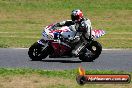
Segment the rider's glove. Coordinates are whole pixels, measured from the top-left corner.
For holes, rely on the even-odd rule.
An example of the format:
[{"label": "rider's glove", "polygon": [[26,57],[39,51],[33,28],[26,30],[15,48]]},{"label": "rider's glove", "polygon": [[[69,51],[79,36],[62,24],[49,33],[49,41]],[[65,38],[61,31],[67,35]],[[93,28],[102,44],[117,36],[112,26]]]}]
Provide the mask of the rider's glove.
[{"label": "rider's glove", "polygon": [[60,35],[60,34],[61,33],[57,32],[52,33],[54,34],[54,39],[59,39]]}]

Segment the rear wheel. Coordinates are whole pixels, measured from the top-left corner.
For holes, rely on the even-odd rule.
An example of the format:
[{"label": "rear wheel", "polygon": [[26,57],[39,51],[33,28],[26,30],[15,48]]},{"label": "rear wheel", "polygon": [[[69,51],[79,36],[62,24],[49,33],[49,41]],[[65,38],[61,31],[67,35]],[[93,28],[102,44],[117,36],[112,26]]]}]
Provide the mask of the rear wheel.
[{"label": "rear wheel", "polygon": [[102,47],[100,43],[96,41],[92,41],[90,45],[85,48],[83,52],[79,57],[80,60],[85,61],[91,62],[92,61],[98,58],[101,53],[102,49]]},{"label": "rear wheel", "polygon": [[48,50],[49,47],[45,45],[42,45],[36,42],[29,48],[28,54],[31,60],[36,61],[41,60],[47,57],[49,53]]}]

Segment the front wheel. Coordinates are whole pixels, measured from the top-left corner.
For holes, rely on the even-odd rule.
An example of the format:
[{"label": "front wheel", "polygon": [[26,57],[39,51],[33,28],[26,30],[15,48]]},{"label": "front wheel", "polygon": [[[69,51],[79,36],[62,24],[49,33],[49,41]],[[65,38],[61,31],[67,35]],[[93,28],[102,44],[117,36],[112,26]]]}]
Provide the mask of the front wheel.
[{"label": "front wheel", "polygon": [[100,43],[96,41],[92,41],[89,46],[88,44],[82,53],[79,57],[80,60],[85,61],[91,62],[92,61],[98,58],[101,53],[102,49],[102,47]]},{"label": "front wheel", "polygon": [[48,46],[44,45],[46,46],[40,44],[36,42],[29,48],[28,54],[31,60],[36,61],[41,60],[47,57],[49,53],[48,50]]}]

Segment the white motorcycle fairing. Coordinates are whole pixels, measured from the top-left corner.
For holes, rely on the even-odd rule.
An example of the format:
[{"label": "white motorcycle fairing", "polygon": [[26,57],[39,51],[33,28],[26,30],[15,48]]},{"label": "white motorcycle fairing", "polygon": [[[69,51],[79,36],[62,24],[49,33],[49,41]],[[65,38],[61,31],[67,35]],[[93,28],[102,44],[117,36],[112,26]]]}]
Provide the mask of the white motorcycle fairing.
[{"label": "white motorcycle fairing", "polygon": [[55,32],[59,32],[64,38],[72,38],[70,37],[74,38],[76,34],[76,32],[77,31],[73,30],[73,26],[67,27],[69,26],[65,26],[57,29],[52,29],[52,27],[45,27],[43,33],[42,33],[44,41],[45,40],[54,40],[54,34]]},{"label": "white motorcycle fairing", "polygon": [[[55,32],[59,32],[64,38],[74,38],[77,32],[75,31],[75,27],[73,25],[68,27],[69,26],[64,26],[60,28],[56,29],[58,28],[55,29],[51,27],[54,25],[49,25],[51,26],[47,26],[45,27],[43,33],[42,31],[43,39],[46,40],[54,40],[54,34]],[[104,35],[105,33],[105,31],[101,29],[93,29],[92,31],[91,29],[91,34],[94,39],[98,38]]]}]

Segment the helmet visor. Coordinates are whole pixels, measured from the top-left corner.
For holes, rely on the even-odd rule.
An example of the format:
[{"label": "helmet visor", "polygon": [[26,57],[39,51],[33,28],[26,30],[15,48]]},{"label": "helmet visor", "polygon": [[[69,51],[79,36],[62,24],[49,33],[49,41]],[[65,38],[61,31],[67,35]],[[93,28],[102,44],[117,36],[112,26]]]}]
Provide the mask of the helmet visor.
[{"label": "helmet visor", "polygon": [[79,20],[79,16],[77,15],[78,16],[71,15],[71,17],[72,21],[76,21]]}]

